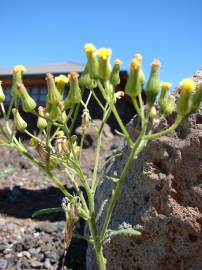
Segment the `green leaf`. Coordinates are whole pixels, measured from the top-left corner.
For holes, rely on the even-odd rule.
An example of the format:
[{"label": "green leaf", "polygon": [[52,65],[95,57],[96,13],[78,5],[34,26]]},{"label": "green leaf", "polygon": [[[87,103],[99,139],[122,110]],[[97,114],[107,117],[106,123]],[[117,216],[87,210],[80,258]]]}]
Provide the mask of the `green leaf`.
[{"label": "green leaf", "polygon": [[102,215],[103,212],[106,205],[108,201],[107,199],[102,202],[97,214],[95,221],[97,223]]},{"label": "green leaf", "polygon": [[33,213],[32,217],[34,218],[34,217],[45,214],[49,214],[61,212],[64,212],[64,210],[60,207],[56,208],[48,208],[39,210]]},{"label": "green leaf", "polygon": [[111,176],[105,175],[105,178],[112,181],[112,182],[117,183],[120,179],[121,178]]},{"label": "green leaf", "polygon": [[75,234],[74,232],[73,237],[73,238],[80,239],[87,241],[87,242],[92,243],[93,241],[90,237],[78,234]]},{"label": "green leaf", "polygon": [[108,231],[104,240],[104,244],[105,244],[112,239],[118,236],[124,236],[129,237],[140,236],[141,234],[142,233],[132,228],[120,228],[122,229],[114,230],[110,230]]}]

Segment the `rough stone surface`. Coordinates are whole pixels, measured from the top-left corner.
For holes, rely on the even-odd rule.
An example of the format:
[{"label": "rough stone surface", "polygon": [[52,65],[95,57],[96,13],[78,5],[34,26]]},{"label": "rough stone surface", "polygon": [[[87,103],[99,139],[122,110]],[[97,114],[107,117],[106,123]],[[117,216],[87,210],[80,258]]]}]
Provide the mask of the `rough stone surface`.
[{"label": "rough stone surface", "polygon": [[[109,229],[116,229],[124,222],[125,226],[139,227],[143,235],[130,238],[121,236],[115,238],[107,243],[104,250],[104,254],[107,260],[107,270],[172,270],[176,269],[181,270],[202,270],[202,264],[202,151],[202,109],[197,115],[193,115],[188,119],[173,133],[150,142],[134,163],[129,172],[118,203],[115,208],[109,227]],[[129,151],[124,145],[122,150],[123,154],[119,157],[108,162],[104,170],[96,196],[96,206],[100,205],[103,200],[110,198],[112,190],[115,184],[108,180],[107,175],[112,175],[116,172],[119,176],[126,161]],[[96,270],[97,268],[94,255],[89,246],[87,254],[87,270]],[[164,128],[174,120],[172,116],[166,121],[160,121],[155,128],[156,130]],[[129,126],[129,131],[135,133],[138,124],[133,120]],[[197,81],[202,78],[202,71],[198,71],[193,77]],[[98,225],[100,231],[103,220],[103,214]]]}]

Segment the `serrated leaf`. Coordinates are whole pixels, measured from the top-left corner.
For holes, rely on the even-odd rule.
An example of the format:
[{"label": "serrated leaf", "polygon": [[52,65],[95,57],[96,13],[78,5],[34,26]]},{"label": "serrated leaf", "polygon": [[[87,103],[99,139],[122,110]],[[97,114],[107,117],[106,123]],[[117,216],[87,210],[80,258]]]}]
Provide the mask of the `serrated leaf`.
[{"label": "serrated leaf", "polygon": [[93,240],[89,237],[84,235],[77,234],[73,233],[73,238],[80,239],[84,240],[90,243],[92,243]]},{"label": "serrated leaf", "polygon": [[40,215],[47,214],[57,213],[60,212],[64,212],[64,210],[60,207],[56,208],[48,208],[39,210],[33,213],[32,218],[33,218]]},{"label": "serrated leaf", "polygon": [[97,214],[95,221],[97,223],[101,217],[105,207],[108,201],[108,199],[107,199],[102,202]]},{"label": "serrated leaf", "polygon": [[129,237],[140,236],[141,234],[142,233],[132,228],[121,228],[123,229],[116,230],[112,230],[108,231],[106,236],[104,240],[104,244],[108,242],[110,240],[118,236],[124,236]]},{"label": "serrated leaf", "polygon": [[105,175],[105,178],[114,182],[115,183],[117,183],[120,179],[121,178],[110,176]]}]

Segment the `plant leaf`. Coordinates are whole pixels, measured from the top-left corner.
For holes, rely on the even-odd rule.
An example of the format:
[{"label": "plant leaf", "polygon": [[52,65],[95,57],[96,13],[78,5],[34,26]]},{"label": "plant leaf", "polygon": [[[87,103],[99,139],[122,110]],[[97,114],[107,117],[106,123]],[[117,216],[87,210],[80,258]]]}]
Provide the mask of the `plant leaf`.
[{"label": "plant leaf", "polygon": [[97,223],[101,217],[105,207],[108,201],[108,199],[107,199],[102,202],[100,207],[96,216],[95,222]]},{"label": "plant leaf", "polygon": [[105,244],[112,239],[118,236],[124,236],[129,237],[140,236],[142,233],[141,232],[136,230],[132,228],[120,228],[122,229],[114,230],[110,230],[108,231],[104,240],[104,244]]},{"label": "plant leaf", "polygon": [[57,213],[60,212],[64,212],[64,210],[60,207],[56,208],[49,208],[38,210],[35,212],[34,212],[32,216],[33,218],[40,215],[47,214]]},{"label": "plant leaf", "polygon": [[74,232],[73,237],[73,238],[80,239],[84,240],[90,243],[92,243],[93,240],[89,237],[88,236],[84,236],[79,234],[75,234]]}]

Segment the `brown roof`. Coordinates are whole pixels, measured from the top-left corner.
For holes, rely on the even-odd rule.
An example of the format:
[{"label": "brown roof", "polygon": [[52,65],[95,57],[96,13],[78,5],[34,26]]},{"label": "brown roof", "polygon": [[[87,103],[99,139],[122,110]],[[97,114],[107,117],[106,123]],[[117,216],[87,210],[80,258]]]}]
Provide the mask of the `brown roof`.
[{"label": "brown roof", "polygon": [[[36,75],[49,73],[58,74],[64,73],[63,74],[73,71],[82,72],[84,68],[84,66],[83,64],[79,64],[74,62],[69,61],[67,62],[62,62],[58,63],[46,64],[37,65],[27,66],[26,69],[27,69],[25,75]],[[14,68],[0,68],[0,76],[12,75],[12,69]]]}]

